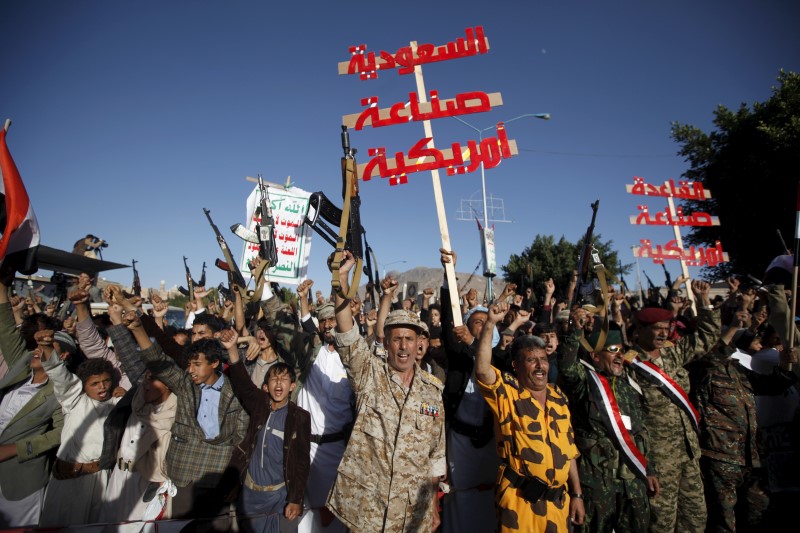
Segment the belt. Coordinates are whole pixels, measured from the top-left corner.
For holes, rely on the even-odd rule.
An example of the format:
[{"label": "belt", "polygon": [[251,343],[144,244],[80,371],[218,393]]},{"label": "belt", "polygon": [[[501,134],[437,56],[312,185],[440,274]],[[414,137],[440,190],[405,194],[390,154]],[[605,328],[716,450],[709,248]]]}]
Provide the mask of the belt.
[{"label": "belt", "polygon": [[53,478],[60,480],[72,479],[86,475],[93,474],[101,470],[99,460],[88,463],[75,463],[67,462],[57,458],[54,463],[53,468]]},{"label": "belt", "polygon": [[270,492],[278,490],[285,486],[285,481],[274,485],[262,486],[255,483],[249,473],[247,472],[244,483],[246,487],[254,491],[263,492]]},{"label": "belt", "polygon": [[350,436],[352,428],[348,428],[343,430],[336,433],[320,435],[311,435],[311,442],[319,444],[323,444],[345,440]]},{"label": "belt", "polygon": [[513,471],[510,466],[506,465],[504,469],[503,476],[510,481],[511,486],[520,490],[522,497],[531,503],[541,500],[547,500],[553,502],[562,502],[567,486],[551,487],[544,481],[536,477],[532,477],[522,476]]},{"label": "belt", "polygon": [[117,466],[120,470],[125,471],[133,471],[135,464],[134,460],[126,461],[120,457],[117,461]]}]

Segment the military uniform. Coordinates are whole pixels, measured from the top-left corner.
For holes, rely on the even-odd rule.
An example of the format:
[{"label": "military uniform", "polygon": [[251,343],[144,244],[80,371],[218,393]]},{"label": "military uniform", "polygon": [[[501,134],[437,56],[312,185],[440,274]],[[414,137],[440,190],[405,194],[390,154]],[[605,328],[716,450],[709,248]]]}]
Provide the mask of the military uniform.
[{"label": "military uniform", "polygon": [[[614,439],[610,438],[609,431],[603,416],[604,405],[598,396],[592,393],[587,368],[577,359],[578,337],[572,336],[565,338],[559,356],[559,382],[569,399],[576,444],[581,454],[578,461],[581,485],[585,500],[586,520],[579,531],[595,532],[638,533],[646,531],[650,520],[650,506],[645,480],[629,468]],[[631,384],[627,371],[618,377],[602,374],[606,378],[611,387],[620,415],[627,417],[629,432],[637,448],[647,459],[647,475],[655,475],[648,451],[648,439],[641,406],[641,393]]]},{"label": "military uniform", "polygon": [[357,327],[335,335],[336,346],[356,397],[356,421],[326,505],[352,532],[431,531],[434,493],[432,479],[446,473],[444,415],[442,400],[443,385],[440,381],[417,366],[410,387],[406,390],[385,359],[372,354],[366,341],[360,336]]},{"label": "military uniform", "polygon": [[[637,377],[643,392],[644,421],[649,433],[653,460],[661,491],[659,497],[651,500],[651,520],[649,532],[701,532],[705,529],[707,513],[699,464],[700,451],[697,434],[689,416],[662,392],[663,387]],[[666,341],[660,352],[660,357],[652,359],[639,346],[635,346],[636,355],[643,361],[648,361],[660,369],[685,391],[689,391],[689,374],[684,365],[696,358],[707,354],[718,341],[720,329],[719,310],[699,309],[697,319],[696,332],[683,337],[675,343]]]},{"label": "military uniform", "polygon": [[738,498],[746,497],[747,516],[752,525],[757,524],[761,514],[766,510],[768,499],[762,489],[758,487],[752,469],[761,466],[758,450],[755,395],[773,395],[783,393],[796,379],[793,373],[776,368],[771,376],[758,374],[744,367],[735,359],[729,357],[735,350],[728,346],[722,346],[691,365],[693,380],[693,398],[700,414],[700,444],[702,451],[701,464],[709,513],[708,531],[736,531],[736,515],[735,510]]},{"label": "military uniform", "polygon": [[[566,398],[556,386],[547,384],[546,412],[526,388],[521,387],[513,375],[491,367],[496,374],[496,381],[489,386],[477,380],[483,395],[493,412],[498,425],[496,429],[498,454],[502,461],[498,474],[496,501],[498,514],[498,531],[537,531],[555,533],[568,531],[569,497],[565,491],[571,460],[578,456]],[[550,499],[539,499],[534,504],[523,498],[521,489],[515,488],[509,477],[535,477],[545,482],[554,494]]]}]

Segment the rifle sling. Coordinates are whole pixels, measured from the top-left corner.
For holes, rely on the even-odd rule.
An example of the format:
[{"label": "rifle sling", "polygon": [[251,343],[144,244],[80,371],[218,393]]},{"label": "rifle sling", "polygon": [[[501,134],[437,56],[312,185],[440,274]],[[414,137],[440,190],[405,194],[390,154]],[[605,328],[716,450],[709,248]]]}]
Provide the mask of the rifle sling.
[{"label": "rifle sling", "polygon": [[342,165],[343,176],[345,180],[345,191],[338,235],[334,256],[331,266],[332,279],[331,284],[335,293],[344,299],[348,300],[353,298],[357,292],[361,274],[363,259],[359,257],[355,258],[356,262],[354,273],[347,292],[343,293],[339,272],[343,259],[343,255],[350,219],[350,214],[353,185],[353,180],[357,179],[356,172],[355,160],[351,158],[342,158]]}]

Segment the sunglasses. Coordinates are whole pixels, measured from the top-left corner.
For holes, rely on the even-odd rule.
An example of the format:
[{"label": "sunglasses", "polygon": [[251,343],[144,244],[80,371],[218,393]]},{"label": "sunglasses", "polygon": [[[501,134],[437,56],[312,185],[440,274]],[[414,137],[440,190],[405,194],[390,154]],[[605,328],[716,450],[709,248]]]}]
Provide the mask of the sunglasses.
[{"label": "sunglasses", "polygon": [[621,345],[612,345],[610,346],[604,347],[602,351],[608,352],[612,354],[616,354],[621,352],[623,350],[623,346]]}]

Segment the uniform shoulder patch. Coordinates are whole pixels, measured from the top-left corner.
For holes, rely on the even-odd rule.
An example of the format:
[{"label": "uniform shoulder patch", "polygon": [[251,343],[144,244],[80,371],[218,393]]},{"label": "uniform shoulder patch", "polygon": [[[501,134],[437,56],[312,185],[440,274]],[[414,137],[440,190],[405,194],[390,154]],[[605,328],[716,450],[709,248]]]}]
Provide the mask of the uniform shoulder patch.
[{"label": "uniform shoulder patch", "polygon": [[635,350],[628,350],[623,354],[623,358],[626,362],[630,363],[631,362],[639,355],[637,351]]},{"label": "uniform shoulder patch", "polygon": [[420,373],[420,376],[424,381],[433,385],[441,391],[445,390],[444,389],[444,385],[441,380],[437,378],[437,377],[421,368],[417,368]]},{"label": "uniform shoulder patch", "polygon": [[503,381],[517,389],[519,389],[519,385],[516,377],[512,374],[504,371],[501,376]]}]

